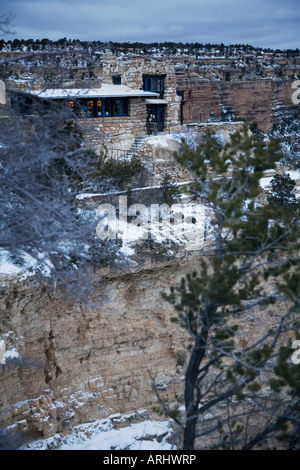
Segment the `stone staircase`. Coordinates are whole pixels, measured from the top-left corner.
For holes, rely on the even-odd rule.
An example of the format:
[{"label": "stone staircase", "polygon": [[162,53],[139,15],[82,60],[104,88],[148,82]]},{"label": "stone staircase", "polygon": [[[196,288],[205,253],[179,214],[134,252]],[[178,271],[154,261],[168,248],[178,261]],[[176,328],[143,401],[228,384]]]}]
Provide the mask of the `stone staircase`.
[{"label": "stone staircase", "polygon": [[143,146],[145,142],[145,140],[148,136],[146,135],[144,136],[137,136],[128,151],[125,153],[124,158],[124,159],[129,160],[131,160],[133,156],[137,155],[139,153]]},{"label": "stone staircase", "polygon": [[192,177],[189,171],[181,166],[174,158],[172,149],[166,149],[164,145],[159,149],[157,146],[153,146],[152,143],[148,142],[149,136],[147,135],[140,136],[137,136],[131,146],[128,150],[122,150],[110,149],[113,152],[112,157],[126,161],[130,161],[135,156],[137,156],[149,171],[149,175],[152,175],[146,185],[162,185],[165,176],[168,175],[175,181],[179,183],[190,181]]}]

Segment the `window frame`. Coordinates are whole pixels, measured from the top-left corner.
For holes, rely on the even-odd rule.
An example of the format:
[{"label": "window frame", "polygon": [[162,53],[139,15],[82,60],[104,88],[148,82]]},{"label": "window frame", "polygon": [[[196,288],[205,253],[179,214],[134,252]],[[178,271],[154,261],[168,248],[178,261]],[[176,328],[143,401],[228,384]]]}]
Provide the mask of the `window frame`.
[{"label": "window frame", "polygon": [[[91,117],[95,117],[95,100],[93,99],[87,99],[86,102],[86,117],[90,118]],[[91,114],[89,114],[89,106],[90,102],[92,105],[90,109],[91,111]]]},{"label": "window frame", "polygon": [[[112,115],[111,112],[111,100],[104,98],[96,98],[95,101],[96,104],[94,104],[95,108],[95,117],[109,117]],[[98,102],[101,102],[103,111],[102,114],[99,114],[98,111]]]},{"label": "window frame", "polygon": [[112,80],[114,85],[121,85],[121,75],[114,75],[113,77],[112,75]]},{"label": "window frame", "polygon": [[161,75],[145,75],[143,78],[143,87],[144,91],[154,92],[158,93],[162,93],[164,92],[165,80],[165,76]]},{"label": "window frame", "polygon": [[[128,116],[128,99],[126,98],[118,98],[112,100],[113,112],[113,116]],[[118,103],[119,111],[120,112],[116,112],[116,107]],[[124,113],[123,110],[123,105],[124,107]]]},{"label": "window frame", "polygon": [[[71,115],[75,115],[82,118],[97,118],[102,117],[125,116],[129,116],[129,102],[128,98],[83,98],[79,100],[68,100],[67,105]],[[101,113],[99,113],[99,108],[98,103],[101,103]]]}]

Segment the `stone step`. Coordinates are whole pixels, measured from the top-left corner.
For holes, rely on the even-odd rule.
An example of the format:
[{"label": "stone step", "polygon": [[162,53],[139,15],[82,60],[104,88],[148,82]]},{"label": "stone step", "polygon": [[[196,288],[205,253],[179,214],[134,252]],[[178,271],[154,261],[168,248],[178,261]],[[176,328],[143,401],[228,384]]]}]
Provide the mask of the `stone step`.
[{"label": "stone step", "polygon": [[148,136],[139,136],[135,138],[134,142],[125,155],[126,158],[131,158],[138,153],[144,144],[145,138]]}]

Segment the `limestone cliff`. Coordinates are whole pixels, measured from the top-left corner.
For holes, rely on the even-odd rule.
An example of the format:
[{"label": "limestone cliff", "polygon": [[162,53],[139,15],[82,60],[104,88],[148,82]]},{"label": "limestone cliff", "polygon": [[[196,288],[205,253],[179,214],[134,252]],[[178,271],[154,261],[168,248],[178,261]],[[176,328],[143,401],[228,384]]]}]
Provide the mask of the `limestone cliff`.
[{"label": "limestone cliff", "polygon": [[7,358],[5,364],[0,365],[0,399],[1,421],[4,426],[18,431],[28,440],[52,435],[58,431],[66,431],[76,424],[106,417],[116,412],[128,412],[144,409],[152,410],[157,398],[151,388],[151,377],[154,377],[165,399],[170,402],[182,392],[182,368],[187,337],[185,331],[172,323],[173,308],[161,298],[161,292],[167,289],[197,264],[197,255],[190,258],[175,258],[165,262],[153,262],[132,272],[115,272],[103,269],[95,273],[93,289],[88,303],[84,304],[64,296],[58,287],[55,291],[52,285],[38,285],[32,278],[23,281],[7,276],[1,278],[0,338],[5,340],[6,350],[15,350],[14,358]]}]

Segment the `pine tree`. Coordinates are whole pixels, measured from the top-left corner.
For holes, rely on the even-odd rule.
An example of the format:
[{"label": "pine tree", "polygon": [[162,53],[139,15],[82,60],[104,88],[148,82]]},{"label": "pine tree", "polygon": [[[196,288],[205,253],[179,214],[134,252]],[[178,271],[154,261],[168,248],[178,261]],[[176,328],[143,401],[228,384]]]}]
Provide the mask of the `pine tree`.
[{"label": "pine tree", "polygon": [[[286,210],[285,205],[259,204],[260,187],[259,182],[264,170],[275,168],[276,162],[282,157],[280,143],[273,139],[268,145],[249,133],[245,126],[243,131],[232,135],[229,143],[223,146],[210,135],[194,152],[186,147],[181,154],[176,155],[177,160],[194,174],[195,180],[192,190],[206,200],[211,222],[210,245],[205,253],[198,271],[189,274],[164,297],[173,304],[178,316],[173,318],[188,330],[193,340],[185,375],[184,401],[186,413],[184,427],[184,449],[193,450],[197,436],[211,436],[212,448],[239,449],[249,449],[262,444],[276,434],[288,436],[289,446],[299,445],[300,378],[299,369],[290,362],[291,353],[290,338],[296,339],[299,326],[299,229],[298,214]],[[259,328],[262,333],[253,339],[243,333],[243,329],[252,330],[249,326],[249,315],[272,308],[275,302],[285,302],[287,307],[272,330],[262,323]],[[211,420],[211,426],[207,428],[205,417],[208,412],[214,413],[218,409],[217,418]]]},{"label": "pine tree", "polygon": [[289,174],[281,175],[277,173],[270,182],[272,189],[271,193],[268,198],[269,202],[277,205],[281,207],[287,207],[285,208],[295,209],[297,205],[296,196],[296,189],[295,191],[296,181],[292,180]]}]

